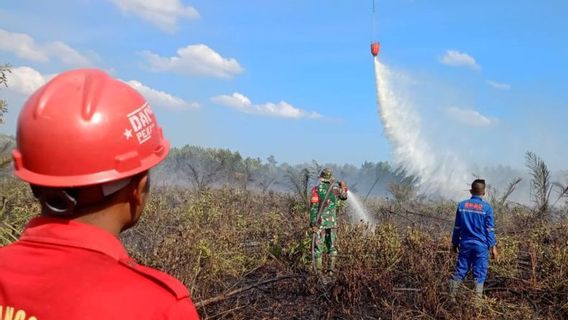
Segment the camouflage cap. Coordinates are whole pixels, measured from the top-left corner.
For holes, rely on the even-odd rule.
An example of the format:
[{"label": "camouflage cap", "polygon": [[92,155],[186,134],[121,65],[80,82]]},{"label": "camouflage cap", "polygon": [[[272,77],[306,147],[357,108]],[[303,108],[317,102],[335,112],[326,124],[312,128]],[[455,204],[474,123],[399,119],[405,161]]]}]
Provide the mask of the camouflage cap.
[{"label": "camouflage cap", "polygon": [[322,180],[327,181],[331,180],[333,178],[333,174],[331,169],[329,168],[325,168],[321,171],[320,176],[321,179],[322,177]]}]

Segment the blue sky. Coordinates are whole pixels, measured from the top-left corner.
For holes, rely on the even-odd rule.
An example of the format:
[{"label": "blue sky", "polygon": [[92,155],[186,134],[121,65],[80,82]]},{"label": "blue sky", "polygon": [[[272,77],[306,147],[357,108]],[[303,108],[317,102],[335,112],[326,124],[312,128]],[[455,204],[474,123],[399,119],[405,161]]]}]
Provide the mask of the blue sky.
[{"label": "blue sky", "polygon": [[0,95],[10,103],[7,123],[0,127],[1,132],[14,134],[17,111],[29,93],[52,75],[67,69],[87,66],[101,68],[130,83],[148,97],[167,135],[176,147],[188,144],[227,148],[263,158],[273,154],[277,160],[295,163],[309,161],[359,164],[366,161],[391,160],[391,149],[377,114],[374,72],[369,47],[371,40],[382,41],[381,61],[409,78],[407,94],[422,121],[422,128],[435,152],[450,151],[481,165],[505,164],[518,167],[523,165],[525,151],[531,150],[542,156],[553,168],[565,170],[566,144],[568,47],[568,3],[564,1],[431,1],[420,0],[376,1],[376,32],[372,30],[372,1],[286,1],[252,0],[247,1],[127,0],[33,1],[3,1],[0,7],[0,62],[8,62],[16,68],[9,88],[0,90]]}]

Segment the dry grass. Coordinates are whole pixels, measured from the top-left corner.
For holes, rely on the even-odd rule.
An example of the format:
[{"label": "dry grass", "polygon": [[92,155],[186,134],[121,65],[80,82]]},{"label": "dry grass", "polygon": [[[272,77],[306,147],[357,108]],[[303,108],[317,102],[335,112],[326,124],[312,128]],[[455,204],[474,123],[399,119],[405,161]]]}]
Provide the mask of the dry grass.
[{"label": "dry grass", "polygon": [[[465,289],[456,304],[447,296],[447,280],[453,269],[454,257],[448,253],[454,208],[452,202],[398,201],[373,200],[367,205],[379,223],[377,227],[349,224],[345,215],[339,230],[340,273],[325,284],[310,272],[310,237],[306,230],[307,217],[302,200],[278,193],[262,195],[231,189],[193,191],[171,188],[155,189],[140,225],[124,234],[123,238],[131,254],[141,262],[173,274],[188,286],[196,303],[209,298],[279,276],[291,277],[246,290],[216,302],[207,303],[199,307],[200,316],[207,319],[427,319],[568,319],[568,236],[565,222],[544,223],[534,221],[534,213],[525,208],[504,208],[497,214],[498,236],[501,258],[498,262],[492,261],[487,286],[487,297],[481,301]],[[4,213],[0,218],[1,232],[3,244],[16,237],[23,224],[37,208],[26,188],[19,183],[7,179],[2,186],[2,196],[7,198]]]}]

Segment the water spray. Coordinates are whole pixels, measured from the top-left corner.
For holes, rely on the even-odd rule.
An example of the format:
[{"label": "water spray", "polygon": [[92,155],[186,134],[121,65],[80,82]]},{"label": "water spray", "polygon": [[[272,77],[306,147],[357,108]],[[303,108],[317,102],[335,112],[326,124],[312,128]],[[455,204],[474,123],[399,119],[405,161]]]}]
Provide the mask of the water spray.
[{"label": "water spray", "polygon": [[424,137],[419,116],[416,112],[406,93],[392,83],[402,80],[400,75],[393,72],[378,60],[378,56],[373,53],[374,57],[378,109],[381,120],[384,126],[384,131],[393,148],[393,161],[400,166],[410,175],[416,176],[418,180],[417,186],[420,192],[425,194],[442,196],[454,199],[464,196],[464,192],[468,177],[468,170],[464,163],[456,156],[449,152],[445,154],[435,151]]},{"label": "water spray", "polygon": [[373,226],[375,225],[375,222],[371,215],[368,212],[362,202],[354,192],[348,191],[347,203],[348,203],[350,211],[353,215],[352,216],[357,223],[367,223]]}]

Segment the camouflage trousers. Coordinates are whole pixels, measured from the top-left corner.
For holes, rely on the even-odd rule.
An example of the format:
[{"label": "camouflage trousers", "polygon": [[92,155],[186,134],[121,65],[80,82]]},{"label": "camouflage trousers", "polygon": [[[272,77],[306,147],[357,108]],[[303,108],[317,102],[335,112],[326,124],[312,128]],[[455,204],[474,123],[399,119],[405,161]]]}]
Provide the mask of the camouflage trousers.
[{"label": "camouflage trousers", "polygon": [[323,253],[327,253],[330,257],[334,257],[337,255],[336,240],[336,228],[327,228],[325,229],[321,229],[316,233],[315,238],[315,258],[320,259]]}]

